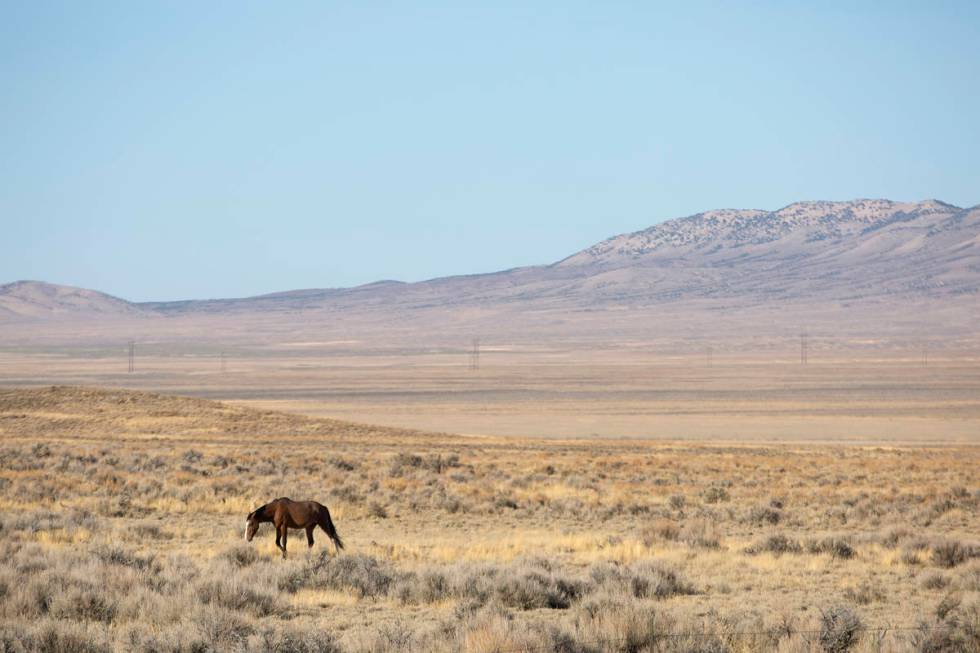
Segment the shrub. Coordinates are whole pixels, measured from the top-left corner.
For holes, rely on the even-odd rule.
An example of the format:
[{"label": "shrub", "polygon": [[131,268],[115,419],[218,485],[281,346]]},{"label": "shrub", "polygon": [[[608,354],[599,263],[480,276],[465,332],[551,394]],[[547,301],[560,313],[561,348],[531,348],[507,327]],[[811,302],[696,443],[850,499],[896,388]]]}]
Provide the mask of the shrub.
[{"label": "shrub", "polygon": [[189,449],[182,456],[183,460],[189,463],[199,462],[203,458],[203,454],[198,451],[193,449]]},{"label": "shrub", "polygon": [[855,587],[851,587],[846,590],[844,595],[850,600],[861,605],[867,605],[873,602],[884,600],[886,594],[880,585],[865,580]]},{"label": "shrub", "polygon": [[491,611],[485,610],[475,615],[473,619],[465,626],[460,636],[462,645],[461,650],[471,653],[502,653],[506,651],[524,651],[529,649],[522,637],[516,632],[512,622],[507,616],[498,611]]},{"label": "shrub", "polygon": [[6,609],[20,616],[34,618],[48,614],[57,594],[57,590],[47,573],[37,577],[27,579],[19,585],[14,586],[10,591],[10,596],[6,597],[5,604]]},{"label": "shrub", "polygon": [[712,486],[706,490],[703,496],[705,503],[712,504],[722,502],[726,502],[730,500],[730,496],[728,492],[725,488],[717,486]]},{"label": "shrub", "polygon": [[326,632],[314,629],[293,630],[280,627],[266,629],[248,638],[245,650],[249,653],[341,653],[342,650],[333,636]]},{"label": "shrub", "polygon": [[970,493],[966,487],[962,486],[955,486],[950,489],[950,495],[958,499],[969,499]]},{"label": "shrub", "polygon": [[[961,571],[961,575],[958,581],[959,588],[964,591],[971,592],[976,592],[980,593],[980,563],[972,563]],[[3,593],[0,593],[1,598]]]},{"label": "shrub", "polygon": [[524,610],[540,608],[565,609],[584,592],[582,584],[565,578],[558,577],[535,570],[523,570],[515,574],[509,574],[500,579],[496,587],[496,596],[503,605]]},{"label": "shrub", "polygon": [[339,470],[348,472],[356,470],[356,465],[348,460],[338,457],[334,457],[329,461],[332,466]]},{"label": "shrub", "polygon": [[821,616],[819,642],[823,650],[827,653],[846,653],[858,640],[862,627],[862,623],[858,615],[848,607],[838,606],[824,611]]},{"label": "shrub", "polygon": [[421,456],[413,454],[401,453],[397,453],[392,462],[389,471],[390,477],[399,477],[403,475],[407,469],[416,469],[422,467],[424,460]]},{"label": "shrub", "polygon": [[109,653],[112,648],[94,633],[80,625],[64,621],[51,622],[46,620],[30,629],[24,628],[9,629],[7,625],[0,631],[0,650],[8,651],[28,651],[32,653]]},{"label": "shrub", "polygon": [[277,603],[275,595],[248,587],[233,579],[222,579],[220,580],[210,580],[200,583],[197,588],[198,597],[202,603],[216,605],[235,611],[245,611],[260,616],[266,616],[277,612]]},{"label": "shrub", "polygon": [[402,578],[397,591],[398,597],[403,603],[435,603],[449,596],[453,591],[450,581],[446,574],[438,570],[427,570],[419,574],[409,574]]},{"label": "shrub", "polygon": [[43,443],[37,443],[32,446],[31,451],[32,455],[39,458],[45,458],[51,456],[51,452],[50,448],[47,444]]},{"label": "shrub", "polygon": [[414,629],[408,624],[400,620],[382,624],[376,628],[366,650],[371,653],[394,653],[398,652],[411,653],[416,650],[422,650],[422,647],[417,647]]},{"label": "shrub", "polygon": [[368,514],[373,517],[381,519],[386,519],[388,515],[387,509],[382,505],[375,501],[369,502],[368,510]]},{"label": "shrub", "polygon": [[116,547],[102,547],[95,551],[96,556],[104,563],[110,565],[117,565],[132,568],[139,571],[146,571],[150,570],[159,571],[161,566],[155,560],[154,556],[140,556],[132,552]]},{"label": "shrub", "polygon": [[140,540],[148,539],[155,540],[169,540],[173,538],[172,534],[162,529],[159,525],[150,523],[140,523],[133,526],[131,530],[136,537]]},{"label": "shrub", "polygon": [[437,474],[441,474],[446,469],[459,466],[459,460],[458,455],[452,454],[446,457],[437,454],[433,454],[424,459],[422,465],[424,468]]},{"label": "shrub", "polygon": [[259,559],[259,555],[255,547],[244,544],[239,544],[230,548],[224,552],[223,557],[236,567],[240,568],[247,567],[255,563]]},{"label": "shrub", "polygon": [[194,616],[193,621],[197,628],[199,636],[209,647],[202,650],[223,651],[240,647],[253,632],[252,626],[243,620],[232,611],[213,605],[200,608]]},{"label": "shrub", "polygon": [[144,653],[196,653],[214,650],[209,648],[208,643],[203,640],[197,628],[187,628],[185,624],[179,624],[169,627],[150,629],[141,624],[129,627],[124,635],[125,646],[118,646],[116,650],[137,651]]},{"label": "shrub", "polygon": [[806,546],[808,552],[813,554],[828,553],[835,559],[847,560],[856,556],[856,552],[847,540],[839,537],[829,537],[821,540],[812,539],[807,541]]},{"label": "shrub", "polygon": [[685,524],[680,534],[680,540],[691,546],[696,546],[706,548],[719,548],[721,541],[721,537],[715,524],[705,519],[697,519]]},{"label": "shrub", "polygon": [[518,503],[514,499],[509,496],[501,495],[494,499],[494,507],[498,509],[508,509],[513,510],[519,507]]},{"label": "shrub", "polygon": [[941,567],[948,568],[952,568],[966,561],[972,554],[971,548],[957,541],[948,540],[938,544],[933,547],[932,556],[933,563]]},{"label": "shrub", "polygon": [[441,504],[442,509],[451,514],[455,514],[461,511],[465,512],[465,506],[460,500],[460,499],[454,496],[450,496],[443,500]]},{"label": "shrub", "polygon": [[676,595],[688,595],[697,593],[693,586],[688,582],[675,570],[661,563],[653,562],[647,562],[628,566],[622,566],[612,563],[595,564],[589,569],[590,577],[597,586],[610,588],[613,593],[622,593],[624,589],[635,598],[666,598]]},{"label": "shrub", "polygon": [[925,576],[922,581],[922,586],[927,589],[936,590],[940,590],[946,588],[950,583],[949,578],[942,574],[937,572],[933,572]]},{"label": "shrub", "polygon": [[641,538],[645,545],[649,547],[656,541],[672,541],[677,540],[680,535],[680,528],[673,522],[666,519],[661,519],[643,528],[640,534]]},{"label": "shrub", "polygon": [[542,651],[546,651],[554,653],[595,653],[595,649],[587,643],[578,641],[573,634],[569,633],[557,626],[550,626],[543,632],[537,634],[537,646],[529,647],[529,650]]},{"label": "shrub", "polygon": [[890,530],[881,537],[881,544],[888,548],[895,548],[901,540],[908,538],[910,534],[909,530],[897,528]]},{"label": "shrub", "polygon": [[783,534],[776,534],[770,536],[745,549],[746,553],[753,555],[765,552],[771,553],[775,556],[779,556],[786,553],[800,553],[803,547],[796,541]]},{"label": "shrub", "polygon": [[920,630],[913,636],[912,643],[918,653],[942,653],[974,651],[980,651],[980,604],[974,603],[964,608],[958,604],[951,606],[935,625],[925,623],[921,624]]},{"label": "shrub", "polygon": [[829,552],[834,559],[850,559],[856,556],[856,552],[850,544],[846,540],[839,538],[832,538],[824,544],[824,551]]},{"label": "shrub", "polygon": [[769,524],[774,525],[779,523],[782,518],[782,513],[780,510],[767,505],[762,505],[751,509],[748,515],[748,521],[758,524]]},{"label": "shrub", "polygon": [[353,504],[358,504],[364,502],[364,497],[355,489],[348,485],[343,485],[331,489],[330,494],[345,502]]},{"label": "shrub", "polygon": [[67,588],[54,597],[50,609],[51,614],[59,618],[111,623],[115,617],[117,612],[116,604],[103,588],[87,585],[76,585]]},{"label": "shrub", "polygon": [[661,599],[668,598],[675,595],[690,595],[696,593],[694,587],[680,576],[676,571],[662,564],[648,563],[631,568],[632,577],[630,581],[631,594],[637,598],[647,598],[651,597]]},{"label": "shrub", "polygon": [[314,570],[314,582],[319,585],[342,591],[352,591],[362,598],[376,598],[387,594],[395,579],[394,573],[375,558],[367,555],[347,555],[331,558],[325,552],[321,552],[311,565]]},{"label": "shrub", "polygon": [[597,600],[591,600],[583,604],[577,619],[582,640],[595,647],[590,650],[599,651],[616,651],[634,653],[645,651],[659,651],[665,642],[672,641],[677,647],[669,650],[685,651],[698,650],[693,648],[682,647],[685,642],[676,639],[671,640],[671,633],[675,631],[673,620],[667,615],[644,608],[634,600],[619,602],[604,597]]},{"label": "shrub", "polygon": [[941,621],[945,620],[948,616],[960,607],[962,600],[960,596],[956,594],[947,594],[939,603],[936,608],[936,617]]}]

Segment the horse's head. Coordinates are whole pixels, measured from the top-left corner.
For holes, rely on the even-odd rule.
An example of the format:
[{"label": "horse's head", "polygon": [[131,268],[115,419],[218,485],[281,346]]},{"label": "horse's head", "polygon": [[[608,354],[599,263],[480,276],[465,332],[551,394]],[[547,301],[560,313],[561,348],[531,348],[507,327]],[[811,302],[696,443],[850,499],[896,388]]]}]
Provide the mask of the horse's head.
[{"label": "horse's head", "polygon": [[260,523],[257,515],[257,511],[256,511],[249,514],[246,518],[246,523],[245,538],[247,542],[251,542],[259,527]]}]

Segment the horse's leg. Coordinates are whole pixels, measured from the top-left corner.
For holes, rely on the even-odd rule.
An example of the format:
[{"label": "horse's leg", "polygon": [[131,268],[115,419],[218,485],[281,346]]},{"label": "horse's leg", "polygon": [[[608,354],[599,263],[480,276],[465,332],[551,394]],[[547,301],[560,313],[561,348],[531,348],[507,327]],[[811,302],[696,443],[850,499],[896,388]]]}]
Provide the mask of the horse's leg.
[{"label": "horse's leg", "polygon": [[280,525],[275,525],[276,539],[276,545],[278,549],[283,550],[283,547],[281,541],[281,529]]},{"label": "horse's leg", "polygon": [[308,548],[312,548],[314,544],[313,531],[317,524],[314,524],[306,527],[306,532],[308,543]]},{"label": "horse's leg", "polygon": [[288,528],[285,522],[282,526],[282,557],[285,559],[287,556],[287,550]]}]

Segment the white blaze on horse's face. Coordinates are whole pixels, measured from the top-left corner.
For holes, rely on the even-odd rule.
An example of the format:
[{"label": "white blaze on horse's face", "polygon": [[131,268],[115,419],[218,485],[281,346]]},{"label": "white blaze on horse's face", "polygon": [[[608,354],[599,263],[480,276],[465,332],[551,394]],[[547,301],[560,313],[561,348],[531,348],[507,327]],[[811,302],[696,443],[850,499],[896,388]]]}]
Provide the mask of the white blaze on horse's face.
[{"label": "white blaze on horse's face", "polygon": [[248,519],[247,517],[246,522],[245,538],[246,542],[250,542],[254,536],[259,526],[259,522],[256,520]]}]

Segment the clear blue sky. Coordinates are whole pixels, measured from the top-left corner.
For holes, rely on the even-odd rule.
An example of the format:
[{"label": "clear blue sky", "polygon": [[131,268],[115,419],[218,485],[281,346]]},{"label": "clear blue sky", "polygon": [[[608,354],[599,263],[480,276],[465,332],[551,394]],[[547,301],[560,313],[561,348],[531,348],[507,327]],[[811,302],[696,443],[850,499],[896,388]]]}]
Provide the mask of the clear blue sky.
[{"label": "clear blue sky", "polygon": [[135,300],[240,296],[296,288],[347,286],[385,278],[409,280],[551,262],[608,236],[714,207],[777,208],[796,200],[883,197],[902,200],[936,198],[960,205],[980,204],[980,2],[675,3],[570,1],[464,3],[0,2],[0,282],[28,278],[95,288]]}]

